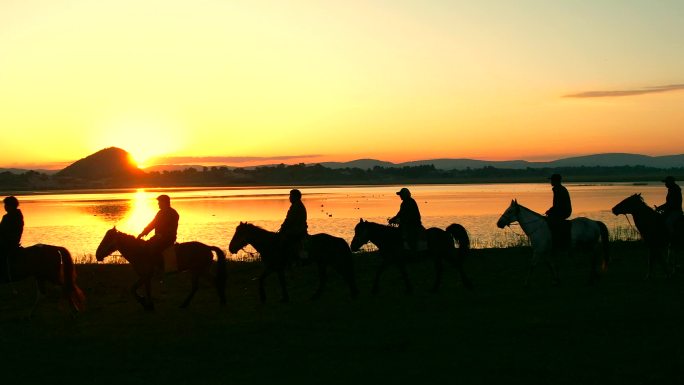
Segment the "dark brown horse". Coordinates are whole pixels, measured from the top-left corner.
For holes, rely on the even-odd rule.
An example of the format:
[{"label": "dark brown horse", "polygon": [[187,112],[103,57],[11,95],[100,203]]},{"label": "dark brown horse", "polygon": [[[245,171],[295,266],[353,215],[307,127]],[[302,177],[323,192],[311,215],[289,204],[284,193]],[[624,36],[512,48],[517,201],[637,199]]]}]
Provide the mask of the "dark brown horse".
[{"label": "dark brown horse", "polygon": [[24,248],[20,248],[16,254],[10,257],[8,265],[8,275],[4,282],[17,282],[31,277],[35,278],[38,292],[35,302],[30,314],[33,314],[41,294],[44,295],[46,290],[45,283],[49,282],[56,285],[61,286],[63,295],[75,313],[84,309],[85,297],[83,293],[76,283],[76,274],[72,257],[69,251],[64,247],[49,245],[38,244]]},{"label": "dark brown horse", "polygon": [[[154,310],[151,293],[151,281],[154,271],[160,264],[160,260],[150,255],[145,241],[112,228],[107,231],[96,251],[96,257],[98,261],[102,261],[113,252],[118,250],[121,254],[132,266],[139,278],[131,288],[131,292],[139,303],[147,310]],[[187,242],[174,244],[176,260],[177,271],[190,271],[192,275],[192,286],[191,291],[180,307],[186,309],[199,287],[199,278],[208,273],[213,257],[212,250],[217,256],[217,265],[215,283],[221,305],[225,305],[226,260],[224,252],[217,247],[208,245],[198,242]],[[141,285],[145,287],[145,296],[138,295],[138,289]]]},{"label": "dark brown horse", "polygon": [[[376,272],[372,290],[375,294],[379,289],[379,279],[383,271],[391,264],[396,264],[400,271],[405,284],[407,293],[412,292],[412,286],[405,267],[406,263],[411,258],[410,251],[406,250],[401,232],[397,227],[390,226],[362,220],[355,227],[355,234],[351,244],[351,249],[356,252],[365,244],[370,242],[377,246],[382,257],[382,261]],[[466,230],[460,224],[453,224],[447,227],[447,231],[437,228],[429,228],[425,230],[424,235],[427,248],[423,253],[433,259],[435,270],[435,280],[432,290],[437,291],[441,285],[443,269],[443,261],[445,260],[453,264],[457,268],[464,286],[470,289],[472,285],[463,268],[463,260],[469,251],[470,243]],[[456,242],[460,247],[455,247]]]},{"label": "dark brown horse", "polygon": [[[259,278],[259,291],[261,303],[265,302],[266,298],[264,284],[264,279],[274,272],[278,274],[282,295],[282,301],[287,302],[289,298],[285,281],[284,271],[290,262],[288,258],[288,253],[282,250],[279,233],[271,232],[253,224],[241,222],[236,228],[234,235],[228,248],[231,253],[236,253],[247,245],[252,245],[259,253],[265,267]],[[317,263],[319,272],[319,286],[311,299],[319,298],[326,285],[327,279],[327,266],[332,265],[340,274],[349,286],[352,298],[357,297],[358,293],[355,281],[352,254],[345,240],[325,233],[320,233],[307,236],[304,244],[309,258]]]},{"label": "dark brown horse", "polygon": [[[623,200],[612,208],[613,215],[631,214],[636,227],[649,250],[648,267],[646,279],[652,274],[655,263],[660,263],[668,276],[673,273],[676,266],[675,256],[677,251],[681,252],[684,247],[684,220],[681,216],[674,226],[673,233],[670,233],[663,216],[646,204],[641,194],[633,194]],[[670,249],[669,268],[667,262],[668,246]]]}]

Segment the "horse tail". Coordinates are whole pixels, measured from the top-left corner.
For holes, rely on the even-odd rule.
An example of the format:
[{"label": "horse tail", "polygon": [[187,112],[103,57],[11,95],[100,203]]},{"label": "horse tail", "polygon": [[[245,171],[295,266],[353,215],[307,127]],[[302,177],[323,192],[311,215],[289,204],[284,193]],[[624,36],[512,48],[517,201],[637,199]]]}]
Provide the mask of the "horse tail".
[{"label": "horse tail", "polygon": [[209,246],[210,250],[216,253],[217,257],[216,282],[216,286],[219,297],[222,305],[225,305],[226,301],[225,294],[225,290],[227,277],[226,256],[224,252],[219,248],[215,246]]},{"label": "horse tail", "polygon": [[459,246],[459,250],[463,257],[468,256],[470,249],[470,240],[468,234],[466,230],[462,225],[454,223],[450,225],[445,230],[452,235],[453,239],[457,242]]},{"label": "horse tail", "polygon": [[85,307],[85,295],[76,283],[76,273],[72,257],[69,251],[63,247],[56,247],[58,252],[61,256],[62,261],[63,283],[62,282],[64,296],[69,302],[75,311],[82,311]]},{"label": "horse tail", "polygon": [[609,253],[609,234],[607,226],[601,221],[596,221],[600,231],[602,241],[603,249],[603,258],[601,266],[601,271],[607,271],[607,266],[610,260]]}]

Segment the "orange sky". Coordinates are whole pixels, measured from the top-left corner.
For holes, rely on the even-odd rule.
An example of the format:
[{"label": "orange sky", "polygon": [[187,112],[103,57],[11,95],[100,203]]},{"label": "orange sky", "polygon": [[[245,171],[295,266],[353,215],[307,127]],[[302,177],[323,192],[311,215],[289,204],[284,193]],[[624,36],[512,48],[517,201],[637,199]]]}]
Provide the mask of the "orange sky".
[{"label": "orange sky", "polygon": [[12,0],[0,2],[0,126],[3,131],[0,166],[57,167],[113,145],[130,151],[142,164],[149,165],[155,157],[249,157],[254,163],[337,161],[368,158],[397,161],[447,157],[497,160],[516,159],[539,160],[592,153],[625,152],[660,155],[684,153],[684,39],[684,3],[677,1],[544,2],[532,1],[305,1],[287,2],[271,1],[99,0]]}]

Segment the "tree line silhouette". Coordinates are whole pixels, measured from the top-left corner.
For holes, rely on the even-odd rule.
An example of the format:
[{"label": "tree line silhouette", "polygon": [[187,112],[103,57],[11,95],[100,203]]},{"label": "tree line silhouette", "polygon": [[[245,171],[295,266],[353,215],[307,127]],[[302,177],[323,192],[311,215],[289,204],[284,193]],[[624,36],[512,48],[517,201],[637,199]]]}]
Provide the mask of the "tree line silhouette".
[{"label": "tree line silhouette", "polygon": [[193,186],[248,186],[271,185],[311,185],[394,184],[467,183],[491,183],[546,182],[548,175],[555,173],[562,173],[567,181],[592,183],[609,182],[643,182],[660,180],[664,174],[673,175],[684,175],[684,167],[665,169],[641,166],[540,168],[508,169],[489,166],[475,169],[470,168],[449,170],[438,169],[433,165],[427,165],[400,167],[385,167],[377,166],[369,169],[353,168],[329,168],[319,164],[309,165],[301,163],[292,165],[283,164],[250,168],[212,167],[189,167],[182,170],[145,172],[134,174],[121,174],[95,178],[84,175],[51,175],[34,171],[27,171],[23,173],[0,172],[0,190],[8,191],[62,189],[148,187]]}]

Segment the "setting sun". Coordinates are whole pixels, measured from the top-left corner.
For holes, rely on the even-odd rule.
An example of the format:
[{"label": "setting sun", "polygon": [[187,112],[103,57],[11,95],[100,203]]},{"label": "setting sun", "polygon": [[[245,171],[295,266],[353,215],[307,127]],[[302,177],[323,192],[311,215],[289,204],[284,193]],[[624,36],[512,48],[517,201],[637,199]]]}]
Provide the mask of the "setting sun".
[{"label": "setting sun", "polygon": [[131,118],[129,119],[121,119],[101,125],[99,129],[93,130],[91,139],[94,148],[112,146],[124,149],[130,153],[133,161],[138,167],[143,168],[149,166],[148,162],[153,158],[176,151],[182,147],[182,137],[175,123],[158,119]]}]

